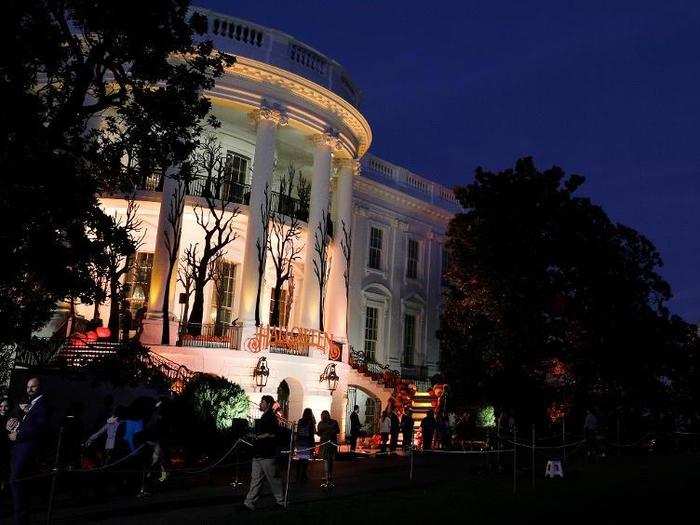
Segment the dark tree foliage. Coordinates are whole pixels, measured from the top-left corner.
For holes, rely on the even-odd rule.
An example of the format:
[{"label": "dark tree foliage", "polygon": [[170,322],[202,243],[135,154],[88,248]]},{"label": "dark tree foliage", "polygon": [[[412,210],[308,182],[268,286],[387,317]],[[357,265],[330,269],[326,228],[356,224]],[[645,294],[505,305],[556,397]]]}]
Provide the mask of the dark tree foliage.
[{"label": "dark tree foliage", "polygon": [[104,191],[129,190],[134,182],[187,158],[195,146],[211,104],[202,94],[234,59],[217,55],[209,43],[195,43],[187,18],[188,0],[119,1],[41,0],[12,0],[4,3],[0,26],[0,44],[3,50],[0,65],[0,171],[4,180],[0,188],[0,254],[4,267],[0,281],[0,342],[15,342],[46,322],[55,303],[67,297],[90,301],[101,294],[90,272],[106,263],[95,231],[113,226],[98,205],[97,195]]},{"label": "dark tree foliage", "polygon": [[513,168],[495,174],[478,168],[473,182],[454,191],[465,212],[458,214],[449,225],[447,247],[450,257],[440,333],[442,368],[456,400],[468,402],[485,398],[525,415],[539,418],[550,403],[561,402],[580,407],[618,403],[628,400],[651,402],[656,396],[662,374],[683,374],[694,339],[692,326],[669,314],[665,305],[672,295],[668,284],[658,273],[662,258],[650,240],[634,230],[611,220],[602,209],[587,198],[574,195],[585,180],[577,175],[568,176],[558,167],[538,172],[531,158],[522,158]]}]

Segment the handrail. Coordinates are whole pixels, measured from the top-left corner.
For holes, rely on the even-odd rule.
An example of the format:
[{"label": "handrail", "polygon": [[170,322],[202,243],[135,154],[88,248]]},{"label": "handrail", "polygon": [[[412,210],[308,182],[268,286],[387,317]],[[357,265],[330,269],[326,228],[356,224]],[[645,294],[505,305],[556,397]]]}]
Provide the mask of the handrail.
[{"label": "handrail", "polygon": [[197,323],[181,323],[180,326],[177,346],[185,346],[207,348],[228,348],[236,350],[240,349],[240,343],[241,327],[235,324],[223,323],[208,323],[207,324]]}]

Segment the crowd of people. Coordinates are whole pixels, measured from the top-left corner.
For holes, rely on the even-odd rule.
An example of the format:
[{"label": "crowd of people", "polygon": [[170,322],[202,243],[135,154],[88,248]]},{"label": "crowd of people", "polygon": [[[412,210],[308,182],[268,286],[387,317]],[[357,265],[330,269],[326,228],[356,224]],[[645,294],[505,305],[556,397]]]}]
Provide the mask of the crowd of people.
[{"label": "crowd of people", "polygon": [[[84,423],[82,403],[72,402],[56,420],[50,401],[44,393],[41,381],[38,377],[31,377],[26,384],[25,396],[14,404],[6,397],[0,400],[0,492],[9,487],[12,497],[15,524],[28,523],[32,491],[32,482],[55,467],[70,470],[91,469],[107,466],[111,463],[132,455],[147,475],[143,477],[141,491],[155,476],[163,482],[167,476],[167,465],[163,409],[166,399],[141,398],[128,407],[115,406],[112,397],[105,398],[101,419],[103,424],[86,437],[87,430]],[[134,453],[144,451],[138,456]]]},{"label": "crowd of people", "polygon": [[[173,471],[170,466],[171,429],[167,407],[169,398],[138,398],[127,406],[117,405],[109,396],[105,399],[97,425],[85,425],[82,404],[72,401],[58,420],[59,433],[53,432],[55,419],[39,378],[33,377],[27,381],[24,395],[13,404],[9,398],[0,398],[0,491],[11,490],[15,524],[28,523],[30,501],[28,488],[37,474],[45,476],[55,467],[65,470],[90,471],[105,469],[128,459],[141,475],[131,477],[130,490],[138,483],[142,496],[158,483],[165,481]],[[240,434],[250,446],[251,466],[250,484],[244,503],[245,509],[254,510],[266,482],[279,506],[287,506],[282,474],[288,466],[287,477],[294,471],[296,483],[302,485],[308,482],[310,461],[318,459],[323,461],[323,489],[334,488],[334,467],[338,451],[340,426],[325,409],[317,422],[311,408],[305,408],[300,419],[294,423],[286,419],[279,403],[271,396],[264,395],[259,405],[261,416]],[[408,452],[414,445],[425,450],[463,448],[465,437],[473,432],[474,419],[466,412],[458,417],[453,414],[436,414],[430,409],[421,420],[414,436],[414,418],[410,408],[397,408],[390,404],[382,413],[378,423],[380,455],[397,453],[400,435],[403,452]],[[589,456],[601,456],[601,418],[592,410],[587,410],[583,426],[584,441]],[[497,439],[515,438],[516,424],[514,413],[503,410],[496,417]],[[349,441],[351,453],[356,453],[359,438],[364,434],[358,406],[354,406],[349,419]],[[693,425],[682,420],[682,430]]]}]

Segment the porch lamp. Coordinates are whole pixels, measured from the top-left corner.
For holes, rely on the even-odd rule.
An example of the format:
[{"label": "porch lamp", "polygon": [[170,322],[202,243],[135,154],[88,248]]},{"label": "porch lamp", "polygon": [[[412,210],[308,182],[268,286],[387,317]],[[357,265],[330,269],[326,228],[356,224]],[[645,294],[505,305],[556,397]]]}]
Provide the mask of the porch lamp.
[{"label": "porch lamp", "polygon": [[267,365],[266,357],[260,357],[254,369],[253,373],[253,377],[255,381],[255,385],[259,388],[261,392],[266,385],[270,371]]},{"label": "porch lamp", "polygon": [[332,394],[336,388],[339,377],[336,372],[336,367],[335,363],[329,363],[326,367],[321,375],[319,380],[320,382],[327,381],[328,389]]}]

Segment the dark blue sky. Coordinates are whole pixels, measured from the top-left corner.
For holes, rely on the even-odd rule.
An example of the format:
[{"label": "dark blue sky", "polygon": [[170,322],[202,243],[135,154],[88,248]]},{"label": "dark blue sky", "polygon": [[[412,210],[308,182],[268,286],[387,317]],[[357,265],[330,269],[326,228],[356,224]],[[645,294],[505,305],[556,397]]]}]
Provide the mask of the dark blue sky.
[{"label": "dark blue sky", "polygon": [[673,310],[694,322],[700,321],[700,25],[700,1],[654,0],[551,0],[377,1],[293,0],[199,0],[202,5],[287,32],[343,64],[364,94],[362,109],[374,132],[373,153],[446,185],[466,184],[478,164],[493,170],[510,166],[518,156],[533,155],[541,168],[556,164],[588,178],[583,192],[602,205],[612,217],[648,235],[660,250],[666,265],[661,270],[674,289]]}]

